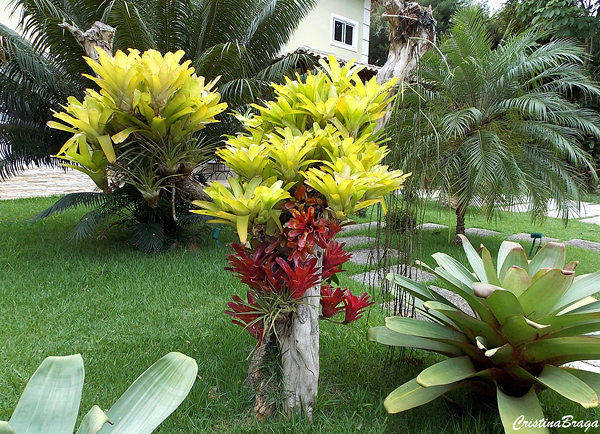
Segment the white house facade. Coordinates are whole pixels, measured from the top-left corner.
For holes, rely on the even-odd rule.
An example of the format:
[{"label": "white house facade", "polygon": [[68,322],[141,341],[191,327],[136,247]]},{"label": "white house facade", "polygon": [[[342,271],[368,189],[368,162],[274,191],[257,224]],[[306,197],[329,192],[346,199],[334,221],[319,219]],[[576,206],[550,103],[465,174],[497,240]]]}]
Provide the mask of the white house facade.
[{"label": "white house facade", "polygon": [[333,54],[342,59],[349,59],[354,58],[359,62],[368,63],[371,0],[320,0],[320,2],[300,24],[284,48],[284,52],[293,51],[300,47],[307,47],[314,50]]}]

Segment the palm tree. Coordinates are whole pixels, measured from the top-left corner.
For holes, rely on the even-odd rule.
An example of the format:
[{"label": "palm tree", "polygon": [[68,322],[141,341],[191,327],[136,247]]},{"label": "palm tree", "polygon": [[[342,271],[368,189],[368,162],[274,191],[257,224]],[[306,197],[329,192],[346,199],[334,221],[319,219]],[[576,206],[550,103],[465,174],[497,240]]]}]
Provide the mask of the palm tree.
[{"label": "palm tree", "polygon": [[[219,91],[229,106],[242,111],[248,103],[269,94],[271,81],[279,81],[301,64],[312,64],[307,57],[296,55],[273,61],[299,22],[316,5],[317,0],[25,0],[14,0],[12,5],[22,7],[21,36],[0,24],[0,180],[19,172],[28,164],[47,165],[58,164],[52,158],[69,136],[45,126],[53,110],[58,110],[70,94],[79,98],[92,83],[80,75],[92,72],[82,58],[84,53],[73,36],[59,24],[65,22],[85,31],[97,20],[116,28],[114,49],[138,48],[141,52],[152,47],[163,53],[183,49],[198,73],[211,80],[220,75]],[[218,139],[223,132],[233,133],[237,126],[233,120],[223,117],[224,122],[211,135]]]},{"label": "palm tree", "polygon": [[456,214],[456,234],[465,233],[465,217],[470,205],[478,206],[490,220],[498,211],[514,206],[517,202],[527,200],[532,217],[543,219],[550,199],[555,200],[566,221],[569,209],[579,206],[580,192],[585,188],[584,175],[597,179],[589,156],[581,145],[587,137],[600,138],[600,119],[594,111],[578,107],[568,100],[574,95],[600,95],[600,89],[589,79],[583,64],[584,52],[575,42],[559,39],[541,45],[537,42],[543,35],[532,28],[503,41],[494,50],[480,10],[476,8],[468,8],[459,12],[448,36],[421,58],[418,83],[406,90],[390,126],[404,170],[413,172],[412,184],[418,188],[425,184],[440,190],[441,196],[452,199]]}]

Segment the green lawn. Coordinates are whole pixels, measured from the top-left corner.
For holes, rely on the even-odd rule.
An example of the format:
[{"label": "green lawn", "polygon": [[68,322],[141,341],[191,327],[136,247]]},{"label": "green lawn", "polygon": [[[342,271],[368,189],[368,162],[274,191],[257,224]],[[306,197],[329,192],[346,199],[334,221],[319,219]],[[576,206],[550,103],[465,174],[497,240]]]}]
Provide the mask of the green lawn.
[{"label": "green lawn", "polygon": [[[156,431],[166,433],[386,433],[501,433],[501,425],[493,405],[477,396],[459,392],[450,394],[452,401],[441,399],[399,415],[388,415],[383,408],[383,400],[393,389],[414,376],[438,356],[412,351],[410,360],[386,366],[387,348],[367,342],[364,337],[368,326],[382,325],[384,316],[375,304],[368,316],[348,326],[321,322],[321,367],[320,390],[314,424],[277,416],[260,425],[253,420],[251,395],[244,384],[248,364],[246,360],[255,342],[241,327],[232,325],[223,311],[232,294],[244,292],[243,286],[224,269],[229,248],[224,244],[234,239],[232,232],[224,232],[219,250],[211,239],[198,250],[178,249],[154,256],[145,255],[126,245],[118,232],[105,239],[89,239],[76,244],[65,240],[65,235],[85,211],[71,212],[30,225],[24,220],[51,205],[53,197],[0,202],[0,420],[8,419],[29,377],[46,356],[82,353],[85,362],[86,376],[81,413],[85,413],[95,403],[107,409],[137,376],[161,356],[171,351],[180,351],[198,360],[199,377],[184,404]],[[600,418],[600,411],[586,410],[556,395],[541,393],[546,416],[550,421],[571,413],[577,421]],[[460,249],[449,245],[447,233],[423,234],[424,255],[443,249],[453,254]],[[600,269],[599,255],[568,248],[569,259],[580,259],[582,270]],[[341,283],[361,292],[360,286],[344,275]],[[493,237],[485,242],[493,251],[501,238]],[[432,210],[432,221],[447,221],[445,217]],[[470,226],[501,227],[475,222],[470,220]],[[515,219],[510,231],[520,227]],[[364,271],[361,267],[352,266],[354,272]],[[581,432],[564,429],[560,433]]]}]

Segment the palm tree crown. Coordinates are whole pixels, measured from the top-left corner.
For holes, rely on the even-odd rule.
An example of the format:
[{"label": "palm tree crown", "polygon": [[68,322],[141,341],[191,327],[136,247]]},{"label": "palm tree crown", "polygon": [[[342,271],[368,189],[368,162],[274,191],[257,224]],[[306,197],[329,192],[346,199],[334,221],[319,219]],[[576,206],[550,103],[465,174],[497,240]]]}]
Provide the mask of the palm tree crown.
[{"label": "palm tree crown", "polygon": [[[14,0],[13,5],[22,7],[21,36],[0,24],[1,47],[0,78],[0,180],[23,169],[26,164],[54,164],[51,156],[57,152],[69,136],[49,129],[46,125],[53,110],[58,110],[71,94],[79,98],[92,83],[80,75],[92,72],[83,59],[84,53],[72,35],[58,24],[65,22],[85,31],[97,20],[116,27],[114,49],[138,48],[141,52],[152,47],[162,52],[184,50],[199,74],[210,80],[220,76],[219,91],[232,108],[241,109],[248,103],[270,92],[269,82],[280,80],[300,63],[309,64],[308,58],[296,55],[272,63],[298,23],[316,5],[317,0],[88,0]],[[225,117],[221,129],[213,133],[214,138],[237,127]]]},{"label": "palm tree crown", "polygon": [[[518,201],[528,200],[533,218],[543,218],[548,208],[548,199],[555,199],[565,220],[571,207],[578,205],[580,192],[584,187],[584,174],[596,178],[590,158],[580,144],[588,137],[600,137],[600,117],[593,111],[578,107],[568,100],[575,94],[598,95],[600,90],[588,77],[583,64],[584,52],[575,42],[560,39],[541,45],[537,42],[542,35],[534,30],[528,30],[504,41],[494,49],[479,9],[470,8],[457,13],[451,33],[421,59],[418,83],[405,92],[401,103],[404,110],[398,110],[390,127],[394,133],[405,170],[413,172],[413,184],[426,182],[440,189],[444,196],[453,199],[457,217],[457,233],[464,233],[464,218],[470,204],[480,207],[490,219],[501,208],[513,206]],[[415,134],[415,127],[422,134]]]}]

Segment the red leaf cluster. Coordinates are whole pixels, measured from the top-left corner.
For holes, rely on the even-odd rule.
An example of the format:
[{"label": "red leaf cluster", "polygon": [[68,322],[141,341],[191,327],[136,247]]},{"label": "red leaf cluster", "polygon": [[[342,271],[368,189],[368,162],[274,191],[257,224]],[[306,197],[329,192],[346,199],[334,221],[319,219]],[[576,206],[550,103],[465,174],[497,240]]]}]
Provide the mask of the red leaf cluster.
[{"label": "red leaf cluster", "polygon": [[359,296],[353,295],[349,289],[343,290],[340,288],[334,288],[330,285],[321,287],[321,298],[320,303],[322,307],[322,313],[323,317],[328,318],[333,316],[340,312],[344,311],[345,315],[344,324],[347,324],[361,318],[366,308],[374,304],[370,299],[366,292]]},{"label": "red leaf cluster", "polygon": [[228,259],[231,266],[225,269],[233,272],[242,282],[258,293],[269,293],[273,292],[283,295],[287,289],[291,299],[299,299],[312,286],[318,283],[319,277],[316,266],[317,258],[302,262],[298,260],[290,262],[273,252],[269,253],[266,242],[258,245],[253,252],[249,249],[238,244],[232,244],[237,253],[229,255]]},{"label": "red leaf cluster", "polygon": [[293,217],[285,225],[286,229],[287,245],[292,251],[289,258],[292,260],[305,260],[308,255],[313,253],[312,247],[316,244],[325,250],[330,240],[342,229],[337,223],[329,222],[322,217],[315,218],[315,207],[309,207],[306,211],[293,208],[289,210]]},{"label": "red leaf cluster", "polygon": [[351,258],[351,254],[343,249],[346,243],[341,243],[331,240],[328,244],[327,248],[324,251],[322,271],[322,279],[325,280],[329,279],[332,275],[344,271],[339,267]]},{"label": "red leaf cluster", "polygon": [[240,297],[236,295],[232,296],[234,302],[228,302],[227,305],[232,311],[227,310],[223,313],[233,316],[232,323],[245,327],[251,335],[259,340],[258,346],[261,343],[264,331],[264,321],[260,318],[265,314],[261,312],[260,306],[256,302],[250,291],[247,294],[248,302],[244,302]]}]

